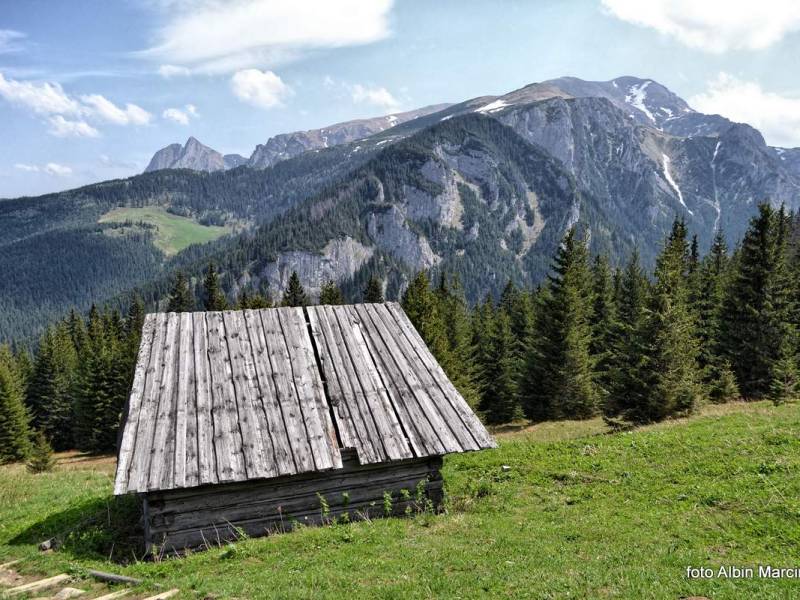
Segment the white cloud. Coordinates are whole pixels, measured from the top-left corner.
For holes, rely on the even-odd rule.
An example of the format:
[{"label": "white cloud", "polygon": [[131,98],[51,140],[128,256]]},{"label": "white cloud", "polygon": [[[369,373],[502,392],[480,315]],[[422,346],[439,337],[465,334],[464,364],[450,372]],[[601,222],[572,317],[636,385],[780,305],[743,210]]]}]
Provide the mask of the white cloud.
[{"label": "white cloud", "polygon": [[103,96],[98,94],[80,96],[81,100],[84,104],[84,114],[119,125],[126,125],[130,124],[139,125],[145,125],[149,123],[151,119],[151,114],[135,104],[127,103],[124,109],[120,108]]},{"label": "white cloud", "polygon": [[167,64],[159,66],[158,72],[161,76],[167,79],[174,77],[187,76],[191,74],[191,70],[186,67]]},{"label": "white cloud", "polygon": [[351,96],[354,102],[371,104],[385,109],[389,111],[396,111],[400,106],[400,102],[384,87],[367,87],[360,84],[350,86]]},{"label": "white cloud", "polygon": [[50,126],[49,133],[57,137],[99,137],[100,133],[97,129],[82,120],[67,120],[61,115],[56,115],[48,119]]},{"label": "white cloud", "polygon": [[231,79],[231,88],[234,94],[242,101],[260,108],[267,109],[280,105],[283,99],[291,94],[291,90],[273,71],[263,71],[256,69],[247,69],[236,72]]},{"label": "white cloud", "polygon": [[195,106],[191,104],[187,104],[183,109],[175,108],[169,108],[163,111],[162,116],[165,119],[184,125],[188,125],[191,118],[196,118],[200,116]]},{"label": "white cloud", "polygon": [[726,73],[721,73],[708,84],[706,91],[690,98],[689,102],[695,109],[705,113],[719,114],[734,121],[747,123],[760,130],[769,144],[780,146],[800,146],[800,97],[787,96],[764,90],[759,83],[741,80]]},{"label": "white cloud", "polygon": [[42,166],[20,163],[15,164],[14,167],[19,170],[27,172],[43,172],[49,175],[57,177],[65,177],[70,175],[74,172],[71,167],[52,162],[50,162]]},{"label": "white cloud", "polygon": [[72,170],[70,167],[58,164],[59,163],[50,162],[45,165],[44,170],[49,175],[62,177],[72,175]]},{"label": "white cloud", "polygon": [[637,25],[651,28],[663,34],[671,36],[687,46],[715,53],[721,53],[734,49],[757,50],[766,48],[778,42],[786,35],[800,29],[800,4],[795,0],[762,0],[758,2],[733,0],[601,0],[602,5],[613,15],[623,20]]},{"label": "white cloud", "polygon": [[18,31],[6,29],[0,29],[0,54],[12,53],[22,50],[22,45],[20,42],[27,36],[23,33]]},{"label": "white cloud", "polygon": [[7,79],[0,72],[0,96],[12,103],[29,109],[38,114],[52,114],[56,113],[74,115],[80,113],[81,108],[79,103],[67,95],[58,83],[19,81]]},{"label": "white cloud", "polygon": [[[157,34],[158,44],[138,55],[160,61],[171,67],[176,66],[202,72],[228,73],[248,68],[272,67],[293,59],[308,50],[368,44],[389,36],[388,16],[392,6],[392,0],[301,0],[290,2],[270,0],[199,0],[195,2],[155,2],[167,17],[166,25]],[[179,72],[167,70],[171,75]]]}]

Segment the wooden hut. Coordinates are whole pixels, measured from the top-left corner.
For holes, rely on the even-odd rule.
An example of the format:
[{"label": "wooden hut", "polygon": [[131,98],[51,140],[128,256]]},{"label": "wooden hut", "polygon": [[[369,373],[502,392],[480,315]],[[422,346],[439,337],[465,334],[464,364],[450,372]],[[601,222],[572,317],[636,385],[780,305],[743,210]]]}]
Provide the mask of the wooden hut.
[{"label": "wooden hut", "polygon": [[347,513],[350,518],[383,516],[390,493],[392,513],[401,514],[419,488],[436,504],[442,497],[440,470],[443,454],[491,448],[497,445],[441,369],[398,303],[235,311],[149,314],[145,320],[132,391],[126,408],[115,482],[115,494],[137,493],[143,500],[146,544],[172,553],[234,538],[243,530],[249,537],[291,528],[294,523],[315,523]]}]

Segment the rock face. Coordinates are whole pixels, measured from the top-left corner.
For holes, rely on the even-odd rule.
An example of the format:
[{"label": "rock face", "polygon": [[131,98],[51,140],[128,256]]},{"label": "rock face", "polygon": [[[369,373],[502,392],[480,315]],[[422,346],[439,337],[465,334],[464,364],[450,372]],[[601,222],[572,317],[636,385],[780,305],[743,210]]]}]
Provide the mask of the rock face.
[{"label": "rock face", "polygon": [[406,112],[373,118],[350,121],[332,125],[319,129],[282,134],[272,137],[264,144],[259,144],[248,161],[247,165],[256,168],[265,168],[279,162],[311,150],[335,146],[362,139],[391,128],[397,125],[422,116],[440,111],[448,107],[448,104],[438,104]]},{"label": "rock face", "polygon": [[172,144],[156,152],[144,172],[148,172],[163,169],[188,169],[211,172],[235,167],[243,164],[247,160],[239,155],[233,154],[224,156],[211,148],[202,144],[195,137],[190,137],[182,148],[179,144]]}]

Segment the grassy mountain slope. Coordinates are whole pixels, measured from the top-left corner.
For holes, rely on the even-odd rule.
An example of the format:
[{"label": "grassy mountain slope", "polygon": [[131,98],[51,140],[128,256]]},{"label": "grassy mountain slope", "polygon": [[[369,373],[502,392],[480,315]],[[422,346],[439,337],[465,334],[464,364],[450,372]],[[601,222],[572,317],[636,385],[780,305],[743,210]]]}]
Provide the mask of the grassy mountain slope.
[{"label": "grassy mountain slope", "polygon": [[[177,560],[137,563],[124,567],[106,560],[133,559],[128,535],[138,509],[130,503],[109,502],[114,460],[65,464],[55,473],[33,476],[17,465],[0,467],[0,562],[23,557],[19,570],[51,575],[62,572],[83,573],[85,568],[100,568],[143,578],[147,589],[179,587],[179,598],[214,597],[267,598],[430,598],[515,597],[554,598],[676,598],[699,596],[720,599],[793,597],[797,580],[735,579],[687,580],[686,566],[755,565],[796,566],[800,560],[800,482],[795,474],[800,467],[799,414],[796,406],[756,403],[707,407],[699,416],[620,434],[607,434],[601,421],[548,423],[517,432],[500,434],[498,450],[447,457],[443,473],[447,496],[447,513],[305,529],[288,534],[244,541]],[[56,534],[67,536],[63,547],[55,553],[39,553],[37,543]]]}]

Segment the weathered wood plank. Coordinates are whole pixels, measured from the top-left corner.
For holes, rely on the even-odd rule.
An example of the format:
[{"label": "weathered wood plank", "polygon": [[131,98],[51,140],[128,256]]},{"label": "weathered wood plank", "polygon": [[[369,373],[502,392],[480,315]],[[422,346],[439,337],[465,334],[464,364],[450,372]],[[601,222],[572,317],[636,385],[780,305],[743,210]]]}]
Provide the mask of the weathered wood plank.
[{"label": "weathered wood plank", "polygon": [[371,462],[380,462],[389,457],[384,444],[385,436],[391,433],[390,428],[381,429],[379,423],[373,414],[368,402],[367,395],[356,372],[356,367],[349,352],[334,312],[327,306],[319,306],[317,310],[322,330],[326,336],[333,361],[336,366],[351,416],[360,435],[362,445],[358,451],[359,459],[362,463]]},{"label": "weathered wood plank", "polygon": [[116,600],[124,597],[130,594],[131,590],[123,589],[100,596],[93,600]]},{"label": "weathered wood plank", "polygon": [[349,308],[362,322],[375,359],[384,372],[384,380],[391,389],[390,397],[408,435],[417,456],[423,456],[445,453],[450,448],[459,448],[446,425],[437,414],[431,415],[427,410],[427,406],[420,404],[418,396],[424,394],[422,387],[409,371],[411,370],[395,340],[385,329],[380,322],[375,321],[370,308],[377,305],[365,304]]},{"label": "weathered wood plank", "polygon": [[435,453],[441,454],[477,448],[473,437],[462,425],[458,415],[454,411],[431,376],[416,357],[416,352],[402,333],[398,333],[391,316],[383,305],[372,304],[364,309],[370,316],[375,329],[392,348],[391,354],[401,373],[407,382],[413,395],[413,399],[419,407],[420,418],[430,423],[430,427],[441,442]]},{"label": "weathered wood plank", "polygon": [[212,416],[214,424],[214,436],[215,454],[217,461],[217,474],[219,482],[243,480],[247,478],[242,446],[242,434],[239,427],[239,418],[232,377],[231,363],[225,336],[224,324],[221,312],[206,312],[206,318],[208,329],[208,352],[211,376],[212,408]]},{"label": "weathered wood plank", "polygon": [[265,339],[264,332],[259,313],[255,310],[244,310],[244,319],[251,347],[254,368],[258,386],[261,408],[264,414],[268,434],[272,443],[277,475],[293,474],[297,472],[284,418],[279,401]]},{"label": "weathered wood plank", "polygon": [[145,384],[152,346],[156,320],[155,315],[149,314],[145,316],[132,387],[126,410],[126,417],[123,421],[124,430],[119,452],[116,472],[114,493],[118,495],[128,492],[128,480],[132,457],[136,440]]},{"label": "weathered wood plank", "polygon": [[280,311],[280,319],[289,354],[295,386],[298,392],[312,447],[316,468],[322,470],[341,467],[341,458],[338,443],[316,363],[307,326],[302,308],[295,307]]},{"label": "weathered wood plank", "polygon": [[176,374],[177,380],[175,419],[174,466],[173,487],[185,487],[188,479],[190,485],[196,485],[197,461],[196,428],[195,414],[196,410],[196,395],[195,386],[193,338],[194,334],[193,313],[180,313],[178,366]]},{"label": "weathered wood plank", "polygon": [[281,408],[296,467],[297,472],[313,471],[315,467],[314,459],[296,390],[292,380],[289,356],[279,321],[277,309],[265,309],[259,311],[265,337],[265,341],[276,391],[278,402]]},{"label": "weathered wood plank", "polygon": [[459,417],[461,422],[471,434],[476,443],[476,448],[496,448],[497,444],[461,395],[455,388],[438,363],[431,354],[423,340],[399,305],[393,301],[385,304],[386,309],[393,317],[397,325],[414,347],[418,358],[427,369]]},{"label": "weathered wood plank", "polygon": [[354,365],[355,371],[361,384],[373,415],[381,430],[382,440],[390,461],[413,457],[413,453],[408,441],[388,396],[388,392],[374,364],[360,324],[353,321],[351,317],[347,311],[333,309],[333,313],[336,317],[347,348]]},{"label": "weathered wood plank", "polygon": [[213,405],[212,388],[208,350],[208,329],[205,313],[194,313],[194,337],[193,342],[195,373],[196,406],[198,467],[197,481],[199,485],[218,482],[217,462],[214,444],[216,439],[212,409]]},{"label": "weathered wood plank", "polygon": [[347,396],[343,390],[343,385],[347,386],[348,393],[352,396],[349,383],[340,381],[342,369],[341,364],[337,370],[337,359],[341,362],[341,357],[334,357],[325,334],[316,307],[312,306],[306,308],[313,337],[318,352],[320,363],[326,383],[328,392],[328,401],[334,412],[343,448],[353,448],[359,451],[359,455],[365,454],[366,462],[371,462],[372,454],[372,445],[365,446],[359,434],[359,430],[355,423],[356,419],[360,420],[360,416],[356,410],[355,417],[351,412],[350,402],[347,401]]},{"label": "weathered wood plank", "polygon": [[148,471],[151,455],[152,439],[155,428],[156,415],[158,410],[161,367],[164,340],[166,333],[166,314],[160,313],[155,315],[154,326],[154,335],[151,348],[150,358],[146,373],[143,397],[128,485],[128,491],[147,491]]},{"label": "weathered wood plank", "polygon": [[147,489],[163,489],[172,487],[174,456],[174,446],[175,424],[173,416],[175,408],[177,387],[175,374],[176,364],[179,353],[179,315],[175,313],[168,313],[167,318],[167,326],[164,343],[161,366],[161,378],[158,394],[160,396],[148,470],[148,478]]},{"label": "weathered wood plank", "polygon": [[179,593],[179,589],[172,589],[167,591],[160,593],[156,595],[145,598],[144,600],[166,600],[173,597]]},{"label": "weathered wood plank", "polygon": [[4,595],[7,597],[11,597],[24,594],[28,594],[32,592],[50,588],[70,580],[72,577],[66,574],[60,574],[48,578],[42,579],[5,590]]},{"label": "weathered wood plank", "polygon": [[259,393],[249,340],[242,313],[235,311],[224,311],[223,316],[226,332],[226,338],[230,354],[232,373],[239,418],[239,426],[242,432],[244,457],[249,479],[272,477],[278,475],[271,440],[268,432],[265,417],[259,401]]}]

